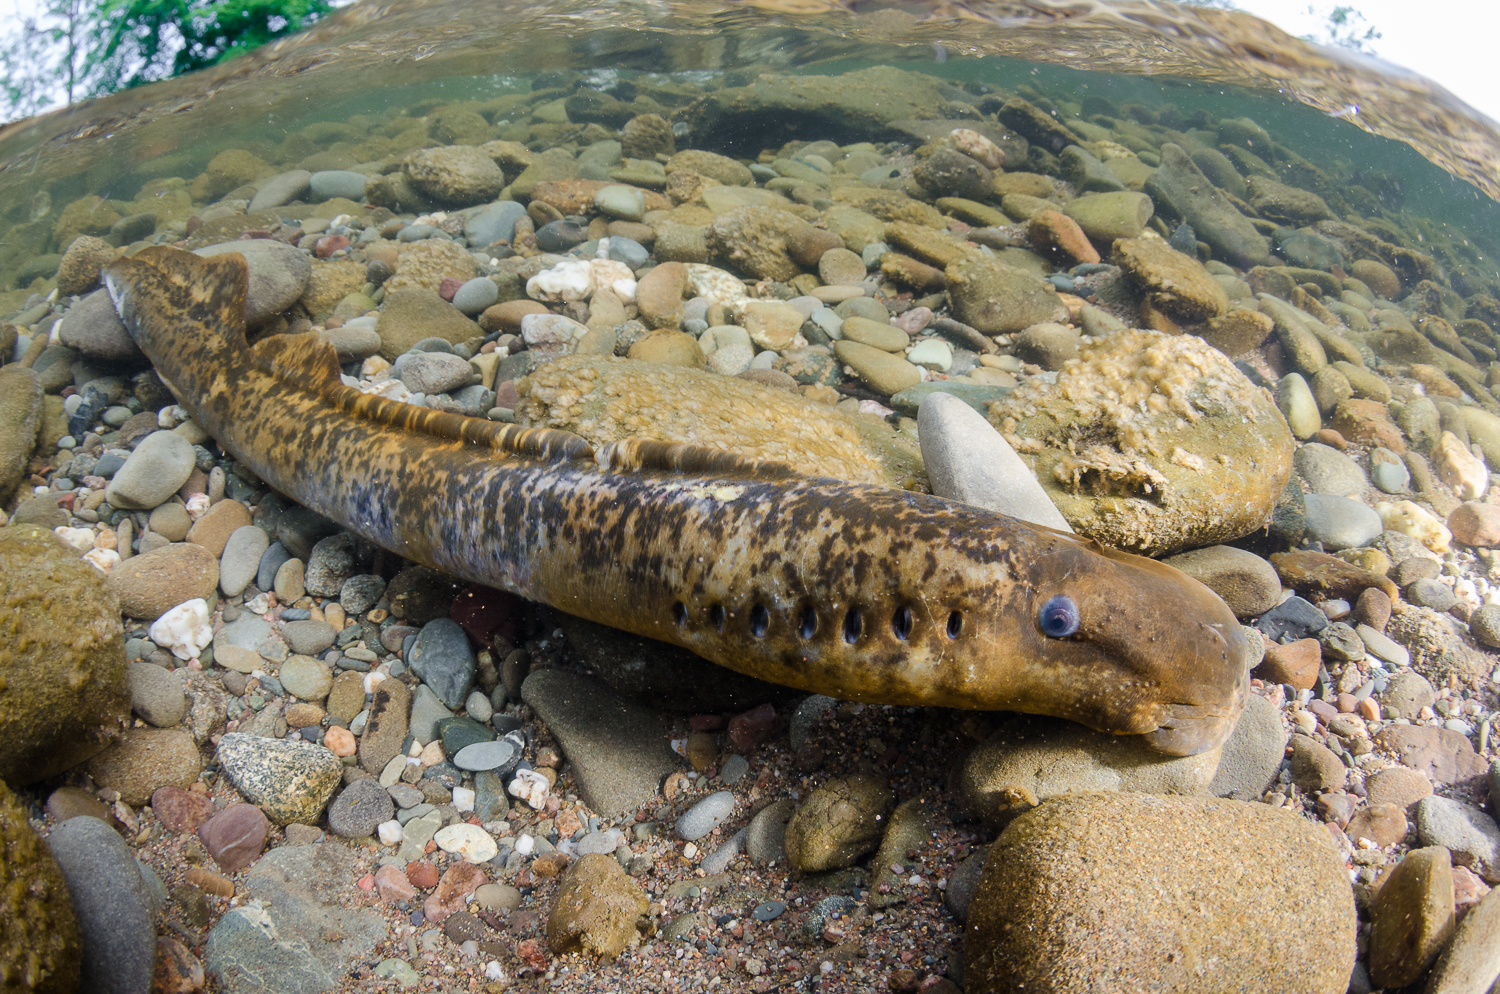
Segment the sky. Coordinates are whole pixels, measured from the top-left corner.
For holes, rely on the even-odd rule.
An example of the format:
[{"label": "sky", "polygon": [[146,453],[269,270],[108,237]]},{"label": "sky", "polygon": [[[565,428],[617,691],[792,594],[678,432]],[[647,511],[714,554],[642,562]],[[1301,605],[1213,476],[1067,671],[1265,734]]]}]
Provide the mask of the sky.
[{"label": "sky", "polygon": [[[1495,72],[1496,42],[1500,35],[1500,6],[1488,0],[1343,0],[1343,5],[1351,6],[1383,36],[1372,43],[1375,56],[1434,80],[1474,108],[1500,123],[1500,73]],[[1267,20],[1296,36],[1324,36],[1329,13],[1337,4],[1320,0],[1313,0],[1314,14],[1308,14],[1309,0],[1234,0],[1238,8]]]},{"label": "sky", "polygon": [[[1500,38],[1500,5],[1490,0],[1341,0],[1359,12],[1383,36],[1372,43],[1375,56],[1435,80],[1471,106],[1500,123],[1500,73],[1495,72],[1496,45]],[[1323,36],[1334,3],[1329,0],[1234,0],[1235,6],[1276,24],[1296,36]],[[0,0],[0,25],[13,23],[16,15],[34,14],[41,5],[40,0]]]}]

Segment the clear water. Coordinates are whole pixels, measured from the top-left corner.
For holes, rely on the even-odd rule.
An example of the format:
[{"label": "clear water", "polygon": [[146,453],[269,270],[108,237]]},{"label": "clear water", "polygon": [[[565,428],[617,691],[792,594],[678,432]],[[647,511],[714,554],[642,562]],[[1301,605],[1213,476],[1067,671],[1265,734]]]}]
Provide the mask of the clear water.
[{"label": "clear water", "polygon": [[[1459,293],[1496,292],[1500,139],[1494,126],[1424,80],[1302,43],[1249,16],[1142,2],[882,3],[774,0],[758,3],[657,2],[496,4],[462,0],[399,0],[348,7],[312,31],[207,72],[135,90],[6,127],[0,138],[0,314],[15,314],[33,294],[52,289],[47,266],[71,230],[57,221],[81,197],[100,196],[120,215],[147,209],[172,176],[190,182],[225,149],[250,149],[277,169],[295,169],[318,151],[364,166],[351,128],[375,129],[402,115],[435,117],[448,108],[469,106],[486,115],[490,138],[577,145],[578,139],[530,126],[524,106],[514,121],[495,110],[496,98],[542,90],[640,92],[668,105],[673,119],[687,118],[694,98],[715,88],[746,83],[762,72],[833,76],[883,64],[950,82],[950,94],[981,106],[986,95],[1021,93],[1064,120],[1196,122],[1249,116],[1283,148],[1270,158],[1305,157],[1345,193],[1360,220],[1393,224],[1408,245],[1434,255]],[[900,137],[818,121],[746,121],[743,134],[696,135],[679,124],[678,147],[707,147],[749,159],[788,140],[880,141]],[[153,241],[172,241],[185,221],[181,203],[161,216]]]}]

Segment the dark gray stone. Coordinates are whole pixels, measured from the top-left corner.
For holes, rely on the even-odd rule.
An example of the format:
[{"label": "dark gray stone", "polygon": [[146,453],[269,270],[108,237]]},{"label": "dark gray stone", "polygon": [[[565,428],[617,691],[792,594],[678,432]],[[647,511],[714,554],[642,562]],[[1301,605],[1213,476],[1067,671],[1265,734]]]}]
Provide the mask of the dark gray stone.
[{"label": "dark gray stone", "polygon": [[347,614],[352,617],[366,612],[377,603],[384,592],[386,584],[381,576],[369,574],[360,574],[348,578],[342,585],[339,596],[340,604]]},{"label": "dark gray stone", "polygon": [[1265,613],[1253,626],[1271,641],[1280,642],[1286,635],[1291,641],[1311,637],[1328,627],[1330,621],[1323,612],[1306,600],[1296,595]]},{"label": "dark gray stone", "polygon": [[83,947],[79,990],[102,994],[147,994],[152,988],[157,942],[152,920],[151,897],[135,857],[118,833],[98,818],[72,818],[53,829],[46,841],[64,876],[82,936]]},{"label": "dark gray stone", "polygon": [[391,794],[379,784],[378,779],[372,777],[355,781],[343,790],[331,803],[327,811],[328,827],[334,834],[344,838],[361,838],[372,835],[378,825],[393,818],[395,809]]},{"label": "dark gray stone", "polygon": [[417,636],[407,660],[412,670],[450,710],[458,710],[462,708],[472,685],[477,664],[477,660],[461,627],[450,619],[439,619],[426,624]]},{"label": "dark gray stone", "polygon": [[257,571],[255,586],[262,591],[270,591],[273,587],[276,573],[282,565],[293,557],[284,545],[279,540],[271,543],[262,556]]}]

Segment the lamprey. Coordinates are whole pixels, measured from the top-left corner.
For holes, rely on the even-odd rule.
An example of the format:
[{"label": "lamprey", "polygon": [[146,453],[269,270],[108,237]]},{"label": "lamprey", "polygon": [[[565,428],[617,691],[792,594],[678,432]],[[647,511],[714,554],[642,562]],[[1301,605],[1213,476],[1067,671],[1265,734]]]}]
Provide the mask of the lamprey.
[{"label": "lamprey", "polygon": [[633,440],[595,448],[574,434],[461,417],[364,394],[342,382],[334,350],[320,335],[270,336],[250,347],[244,327],[247,267],[239,254],[202,258],[172,248],[150,248],[107,267],[106,284],[125,325],[185,409],[232,455],[285,495],[413,562],[521,595],[591,620],[677,645],[743,674],[844,699],[889,704],[1012,710],[1063,717],[1109,733],[1139,735],[1164,754],[1190,755],[1219,746],[1232,730],[1247,694],[1246,643],[1234,616],[1214,593],[1177,570],[1061,532],[930,495],[799,475],[784,466],[681,445]]}]

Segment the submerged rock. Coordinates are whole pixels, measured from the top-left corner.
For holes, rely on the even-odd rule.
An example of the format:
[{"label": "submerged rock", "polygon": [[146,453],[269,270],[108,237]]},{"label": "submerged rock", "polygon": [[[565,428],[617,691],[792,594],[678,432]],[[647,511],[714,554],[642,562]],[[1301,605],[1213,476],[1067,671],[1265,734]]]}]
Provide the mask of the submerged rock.
[{"label": "submerged rock", "polygon": [[1019,989],[1058,993],[1088,989],[1217,990],[1251,989],[1289,994],[1343,994],[1354,964],[1356,917],[1348,876],[1326,833],[1312,823],[1266,805],[1224,800],[1124,794],[1083,794],[1049,802],[1013,822],[992,847],[967,916],[965,990],[971,994],[992,994]]},{"label": "submerged rock", "polygon": [[19,524],[0,529],[0,628],[7,636],[0,644],[0,779],[23,786],[53,776],[100,753],[129,718],[131,703],[118,601],[99,572],[41,527]]},{"label": "submerged rock", "polygon": [[1055,384],[1031,380],[991,407],[990,419],[1036,471],[1037,477],[1074,529],[1109,546],[1150,555],[1230,541],[1265,525],[1291,472],[1294,439],[1268,391],[1255,386],[1218,350],[1192,335],[1175,337],[1131,329],[1090,343],[1059,373]]}]

